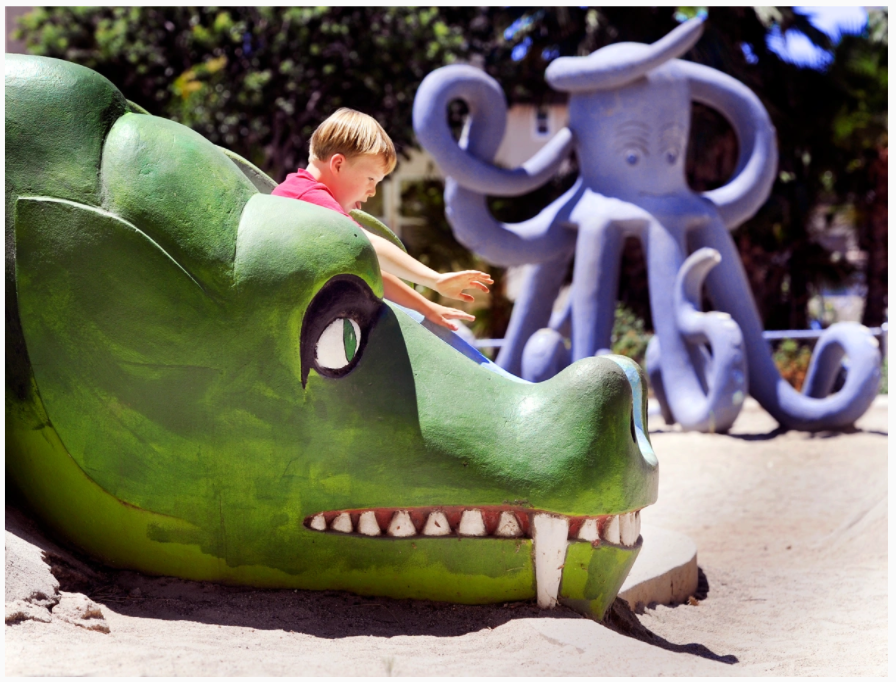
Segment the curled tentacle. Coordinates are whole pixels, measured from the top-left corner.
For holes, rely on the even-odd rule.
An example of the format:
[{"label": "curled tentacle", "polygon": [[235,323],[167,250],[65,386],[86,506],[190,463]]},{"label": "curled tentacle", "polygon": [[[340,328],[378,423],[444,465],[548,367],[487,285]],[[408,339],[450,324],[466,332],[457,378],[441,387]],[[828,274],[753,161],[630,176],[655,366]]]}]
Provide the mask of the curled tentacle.
[{"label": "curled tentacle", "polygon": [[[748,281],[734,244],[728,232],[716,222],[693,231],[695,243],[719,251],[726,266],[724,272],[714,271],[707,276],[709,295],[717,308],[730,313],[742,331],[746,346],[750,392],[777,421],[786,427],[809,431],[844,427],[852,424],[867,410],[877,393],[880,382],[880,354],[876,340],[868,329],[856,323],[839,323],[827,329],[817,343],[802,394],[780,377],[763,338],[761,322]],[[830,394],[844,356],[848,357],[849,365],[844,385],[836,393]]]},{"label": "curled tentacle", "polygon": [[[708,272],[719,262],[717,253],[705,249],[693,254],[677,269],[676,262],[681,264],[682,246],[658,223],[653,223],[648,230],[648,259],[652,279],[650,283],[651,303],[661,359],[662,386],[665,390],[665,403],[674,420],[687,430],[726,431],[739,413],[746,393],[746,367],[740,330],[727,314],[700,312],[700,288]],[[711,347],[712,357],[705,355],[706,346]],[[662,397],[662,388],[657,397]]]},{"label": "curled tentacle", "polygon": [[[505,224],[495,220],[488,209],[485,194],[516,196],[532,190],[548,181],[572,149],[573,137],[568,128],[561,131],[540,151],[520,168],[509,170],[496,167],[491,162],[503,137],[506,121],[507,107],[503,92],[496,81],[480,70],[469,66],[455,65],[436,70],[424,78],[414,101],[414,127],[420,143],[436,160],[447,177],[445,194],[447,215],[458,241],[490,262],[505,266],[548,261],[569,250],[575,240],[574,233],[560,228],[581,190],[581,181],[533,219],[516,224]],[[448,105],[454,99],[463,99],[471,109],[464,143],[460,146],[453,138],[446,117]]]},{"label": "curled tentacle", "polygon": [[[451,65],[435,70],[424,79],[415,97],[413,112],[414,130],[421,145],[435,158],[443,172],[464,187],[482,194],[517,196],[535,189],[551,178],[572,149],[574,140],[570,130],[565,128],[559,132],[534,156],[519,168],[508,170],[497,167],[491,162],[503,138],[507,115],[506,99],[498,83],[482,71],[471,66]],[[456,142],[447,123],[448,104],[455,99],[462,99],[470,110],[465,149]]]},{"label": "curled tentacle", "polygon": [[676,67],[689,79],[692,98],[717,110],[732,124],[738,139],[739,149],[738,161],[733,178],[722,187],[702,194],[715,204],[726,227],[732,230],[757,212],[768,197],[777,174],[778,155],[775,130],[766,111],[758,97],[747,87],[732,77],[709,67],[685,61],[676,61]]},{"label": "curled tentacle", "polygon": [[855,322],[843,322],[832,325],[820,337],[810,362],[802,392],[808,398],[823,399],[831,395],[845,358],[848,362],[846,379],[840,391],[855,396],[855,413],[842,418],[851,423],[865,411],[878,392],[880,381],[880,355],[878,342],[867,328]]},{"label": "curled tentacle", "polygon": [[513,224],[498,222],[490,213],[484,195],[462,187],[450,177],[446,182],[445,196],[446,214],[455,236],[459,242],[491,263],[505,267],[530,263],[541,263],[557,258],[573,249],[576,241],[576,231],[563,228],[582,192],[582,183],[581,179],[569,190],[530,220]]},{"label": "curled tentacle", "polygon": [[[729,314],[718,312],[702,313],[701,308],[701,289],[707,275],[721,260],[719,253],[711,249],[703,248],[690,255],[683,265],[676,279],[674,298],[674,311],[678,328],[683,338],[702,355],[706,343],[712,351],[711,361],[705,357],[695,363],[706,389],[705,404],[700,408],[706,415],[700,420],[707,422],[709,430],[727,431],[733,423],[740,411],[747,393],[747,370],[741,331]],[[682,424],[687,428],[705,428]]]}]

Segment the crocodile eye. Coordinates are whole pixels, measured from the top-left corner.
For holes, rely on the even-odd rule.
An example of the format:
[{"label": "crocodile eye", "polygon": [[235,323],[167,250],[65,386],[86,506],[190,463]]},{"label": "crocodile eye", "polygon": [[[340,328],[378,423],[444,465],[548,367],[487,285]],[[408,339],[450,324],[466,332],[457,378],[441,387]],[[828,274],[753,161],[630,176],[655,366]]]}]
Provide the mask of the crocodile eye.
[{"label": "crocodile eye", "polygon": [[301,340],[302,382],[305,386],[310,369],[323,376],[330,378],[341,378],[353,370],[361,359],[372,328],[382,308],[382,303],[373,293],[364,281],[353,275],[338,275],[327,282],[318,292],[309,304],[302,321]]},{"label": "crocodile eye", "polygon": [[328,325],[319,338],[315,350],[315,357],[317,365],[322,368],[336,370],[341,369],[349,365],[356,355],[362,335],[361,330],[357,322],[349,318],[338,318]]}]

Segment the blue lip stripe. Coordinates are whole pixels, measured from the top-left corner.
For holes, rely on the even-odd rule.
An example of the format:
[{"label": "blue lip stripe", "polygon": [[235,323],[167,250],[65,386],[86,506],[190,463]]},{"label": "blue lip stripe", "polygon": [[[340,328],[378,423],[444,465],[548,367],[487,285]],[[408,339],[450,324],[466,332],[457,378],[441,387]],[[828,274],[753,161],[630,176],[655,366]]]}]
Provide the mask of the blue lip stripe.
[{"label": "blue lip stripe", "polygon": [[637,363],[627,357],[613,354],[608,354],[601,356],[613,361],[623,369],[632,388],[634,425],[638,444],[644,459],[653,466],[657,465],[658,461],[647,436],[647,426],[646,413],[644,409],[643,390],[640,369]]}]

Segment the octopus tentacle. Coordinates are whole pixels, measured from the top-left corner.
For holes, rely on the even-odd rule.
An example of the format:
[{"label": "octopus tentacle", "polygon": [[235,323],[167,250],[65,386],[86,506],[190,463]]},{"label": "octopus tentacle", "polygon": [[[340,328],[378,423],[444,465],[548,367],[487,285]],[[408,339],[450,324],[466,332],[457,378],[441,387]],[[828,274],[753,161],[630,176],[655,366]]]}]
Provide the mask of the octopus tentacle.
[{"label": "octopus tentacle", "polygon": [[534,383],[548,380],[570,365],[570,351],[567,347],[563,336],[557,331],[548,327],[537,330],[529,339],[525,345],[522,358],[522,378]]},{"label": "octopus tentacle", "polygon": [[[578,226],[579,236],[577,241],[573,280],[576,284],[571,293],[572,311],[572,361],[595,355],[601,349],[610,347],[626,223],[622,212],[627,207],[621,202],[611,201],[591,191],[587,191],[573,212],[572,219]],[[623,210],[614,210],[619,204]]]},{"label": "octopus tentacle", "polygon": [[[665,408],[664,416],[680,423],[687,430],[726,432],[738,415],[746,392],[746,371],[742,337],[736,324],[726,315],[701,312],[699,306],[700,288],[707,274],[718,262],[718,254],[702,249],[683,261],[684,246],[657,221],[648,226],[648,263],[650,275],[650,294],[657,340],[653,345],[651,363],[652,374],[656,375],[656,352],[660,351],[661,385],[657,394]],[[711,347],[713,356],[709,362],[702,354],[706,344]]]},{"label": "octopus tentacle", "polygon": [[740,411],[747,393],[747,368],[741,331],[729,314],[717,312],[705,313],[701,311],[701,290],[707,275],[721,260],[719,252],[704,247],[690,255],[685,261],[676,279],[674,298],[675,316],[679,330],[686,342],[695,347],[702,353],[706,344],[712,349],[712,358],[703,357],[695,365],[707,392],[705,409],[711,416],[712,428],[716,431],[727,431],[733,423]]},{"label": "octopus tentacle", "polygon": [[[509,170],[497,167],[491,162],[503,138],[507,116],[507,104],[502,90],[496,81],[479,69],[465,65],[452,65],[433,71],[422,82],[415,97],[413,112],[413,126],[420,144],[435,158],[443,172],[464,187],[482,194],[509,196],[521,195],[542,185],[553,176],[574,145],[573,135],[567,127],[559,131],[546,146],[519,168]],[[470,113],[466,135],[465,148],[456,142],[447,123],[446,114],[450,101],[461,98],[468,106]]]},{"label": "octopus tentacle", "polygon": [[661,39],[649,45],[638,43],[618,43],[607,46],[584,57],[561,57],[551,62],[545,73],[546,80],[554,89],[573,93],[612,89],[629,83],[688,51],[699,40],[703,30],[703,18],[695,17],[682,24]]},{"label": "octopus tentacle", "polygon": [[530,220],[512,224],[497,221],[490,213],[484,195],[461,187],[452,177],[446,180],[445,198],[446,214],[455,236],[459,242],[491,263],[502,266],[508,266],[547,262],[575,249],[576,232],[563,226],[568,223],[571,211],[581,195],[583,184],[581,178],[569,190]]},{"label": "octopus tentacle", "polygon": [[[693,231],[694,244],[717,249],[726,265],[725,271],[712,271],[707,278],[709,293],[717,309],[729,312],[740,327],[745,340],[749,373],[750,394],[780,423],[786,427],[809,431],[849,426],[867,410],[877,393],[880,381],[880,354],[877,342],[867,328],[855,323],[838,323],[826,330],[816,345],[803,393],[797,391],[781,378],[762,337],[762,326],[738,252],[729,234],[719,223],[714,222]],[[844,355],[850,359],[845,384],[836,393],[830,394]]]},{"label": "octopus tentacle", "polygon": [[659,338],[655,334],[648,343],[645,355],[645,367],[650,387],[652,388],[660,407],[661,413],[665,423],[670,426],[675,424],[675,418],[671,411],[662,375],[662,359]]},{"label": "octopus tentacle", "polygon": [[733,229],[755,214],[768,197],[777,174],[778,156],[775,130],[767,112],[759,99],[749,88],[730,76],[709,67],[685,61],[676,61],[676,69],[688,79],[692,98],[718,111],[732,124],[738,139],[739,155],[733,178],[724,186],[701,194],[716,205],[723,222],[728,229]]},{"label": "octopus tentacle", "polygon": [[568,249],[549,261],[543,263],[527,266],[523,285],[515,302],[514,309],[506,332],[504,345],[496,359],[496,364],[511,373],[527,378],[522,363],[524,349],[532,336],[550,321],[553,304],[562,286],[567,267],[572,256],[572,249]]}]

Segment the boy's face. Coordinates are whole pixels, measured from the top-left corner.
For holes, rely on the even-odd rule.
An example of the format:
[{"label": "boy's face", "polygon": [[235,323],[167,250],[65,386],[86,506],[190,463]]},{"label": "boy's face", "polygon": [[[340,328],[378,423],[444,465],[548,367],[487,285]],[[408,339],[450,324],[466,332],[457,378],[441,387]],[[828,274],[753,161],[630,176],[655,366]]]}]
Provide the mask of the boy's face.
[{"label": "boy's face", "polygon": [[332,181],[329,188],[338,202],[347,212],[360,207],[366,200],[375,195],[377,186],[387,174],[385,164],[382,158],[376,155],[364,155],[348,158],[340,154],[334,154],[329,163],[332,176]]}]

